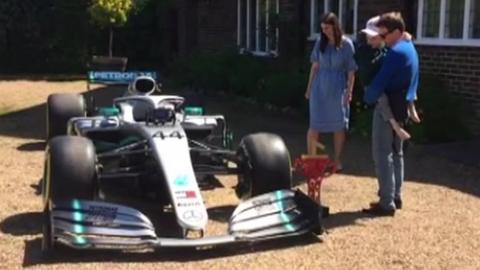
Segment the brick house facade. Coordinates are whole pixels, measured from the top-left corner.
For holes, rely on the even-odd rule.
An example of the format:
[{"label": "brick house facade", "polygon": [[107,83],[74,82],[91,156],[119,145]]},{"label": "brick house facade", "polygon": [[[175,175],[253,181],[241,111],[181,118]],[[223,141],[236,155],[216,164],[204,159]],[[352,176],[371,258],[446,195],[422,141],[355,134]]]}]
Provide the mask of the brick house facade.
[{"label": "brick house facade", "polygon": [[[445,80],[453,93],[460,95],[470,103],[476,114],[472,120],[475,133],[480,133],[480,26],[480,1],[471,0],[325,0],[178,0],[177,5],[183,7],[189,15],[184,17],[184,29],[179,32],[180,45],[184,41],[192,45],[187,50],[214,51],[229,48],[237,48],[241,51],[249,51],[258,56],[283,57],[293,51],[307,55],[317,34],[315,29],[318,21],[316,13],[322,13],[326,11],[333,11],[338,14],[347,33],[353,35],[364,26],[368,18],[387,11],[400,11],[404,16],[408,29],[416,38],[416,46],[420,56],[422,73],[435,75]],[[277,11],[281,20],[276,26],[279,32],[270,36],[265,33],[273,33],[265,21],[272,21],[271,13]],[[260,29],[258,34],[254,29]],[[272,39],[276,39],[276,46]]]}]

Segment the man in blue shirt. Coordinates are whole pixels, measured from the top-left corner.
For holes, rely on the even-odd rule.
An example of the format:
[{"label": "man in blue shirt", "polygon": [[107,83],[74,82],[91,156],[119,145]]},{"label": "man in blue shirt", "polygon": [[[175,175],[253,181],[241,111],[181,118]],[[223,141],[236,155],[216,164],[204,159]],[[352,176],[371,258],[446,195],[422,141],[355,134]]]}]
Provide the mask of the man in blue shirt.
[{"label": "man in blue shirt", "polygon": [[[404,39],[405,24],[400,14],[394,12],[383,14],[377,24],[380,35],[390,49],[385,57],[383,65],[367,89],[364,99],[366,103],[375,104],[383,92],[388,96],[391,109],[396,120],[402,124],[408,119],[408,102],[413,102],[416,98],[419,75],[419,66],[417,53],[412,42]],[[402,207],[401,191],[404,175],[403,152],[402,140],[393,133],[390,124],[382,116],[380,110],[376,108],[374,114],[372,132],[372,147],[375,166],[379,184],[379,202],[371,204],[369,208],[363,211],[371,214],[385,216],[393,216],[396,210]]]}]

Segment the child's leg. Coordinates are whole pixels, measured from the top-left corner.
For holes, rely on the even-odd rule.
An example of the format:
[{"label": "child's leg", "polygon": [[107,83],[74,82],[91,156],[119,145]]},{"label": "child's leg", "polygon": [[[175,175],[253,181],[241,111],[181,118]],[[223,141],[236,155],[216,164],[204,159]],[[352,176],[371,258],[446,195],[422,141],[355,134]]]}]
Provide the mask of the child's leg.
[{"label": "child's leg", "polygon": [[385,121],[390,121],[390,119],[394,119],[394,116],[390,107],[388,97],[386,94],[382,94],[378,100],[377,104],[377,108],[379,109],[381,114]]},{"label": "child's leg", "polygon": [[381,94],[383,95],[379,98],[377,106],[380,111],[381,114],[385,121],[389,121],[393,129],[401,140],[406,140],[410,138],[411,137],[409,133],[405,131],[395,119],[391,110],[388,99],[387,95],[383,94]]},{"label": "child's leg", "polygon": [[409,116],[412,120],[412,121],[416,123],[420,123],[421,121],[420,117],[419,117],[415,106],[414,101],[412,101],[408,103],[408,110]]}]

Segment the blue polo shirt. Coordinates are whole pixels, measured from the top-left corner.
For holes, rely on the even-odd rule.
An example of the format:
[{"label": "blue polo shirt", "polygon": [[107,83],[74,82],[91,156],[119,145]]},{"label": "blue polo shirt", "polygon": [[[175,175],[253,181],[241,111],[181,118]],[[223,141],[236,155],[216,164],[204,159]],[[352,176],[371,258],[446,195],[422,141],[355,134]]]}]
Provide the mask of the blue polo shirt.
[{"label": "blue polo shirt", "polygon": [[364,101],[369,104],[374,104],[383,93],[392,93],[396,91],[401,91],[407,89],[407,94],[406,99],[409,101],[414,101],[417,97],[417,90],[419,78],[419,64],[418,55],[412,42],[403,39],[399,41],[388,51],[381,68],[365,92]]}]

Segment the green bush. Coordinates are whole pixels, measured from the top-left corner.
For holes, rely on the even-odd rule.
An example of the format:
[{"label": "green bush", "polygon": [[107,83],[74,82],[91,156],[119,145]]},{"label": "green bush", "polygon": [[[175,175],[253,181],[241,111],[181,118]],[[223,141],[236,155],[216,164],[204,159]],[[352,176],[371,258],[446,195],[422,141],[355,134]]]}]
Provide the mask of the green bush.
[{"label": "green bush", "polygon": [[261,102],[268,103],[281,107],[295,107],[297,108],[301,106],[304,99],[305,86],[308,80],[307,75],[299,72],[284,72],[280,73],[274,73],[265,78],[264,87],[258,97]]},{"label": "green bush", "polygon": [[365,93],[364,86],[360,82],[357,75],[355,82],[352,100],[350,107],[350,128],[351,132],[357,135],[365,138],[370,137],[371,133],[372,119],[372,111],[371,106],[367,106],[363,101],[364,93]]},{"label": "green bush", "polygon": [[177,60],[170,68],[169,75],[174,87],[190,87],[196,89],[201,89],[207,91],[224,91],[228,89],[229,81],[229,72],[228,67],[230,62],[231,62],[229,53],[224,52],[220,53],[198,54],[192,54],[191,56]]},{"label": "green bush", "polygon": [[[412,140],[417,143],[440,143],[467,139],[472,136],[465,122],[468,117],[468,108],[462,99],[448,91],[446,84],[437,77],[422,74],[420,85],[418,91],[418,101],[415,103],[417,110],[420,114],[423,122],[419,124],[410,124],[407,128],[412,136]],[[360,90],[361,96],[358,92],[352,106],[352,131],[364,137],[370,137],[372,124],[372,109],[367,108],[359,101],[364,92]]]},{"label": "green bush", "polygon": [[229,67],[225,67],[228,71],[228,85],[229,89],[232,93],[240,96],[249,97],[253,97],[258,95],[261,90],[264,79],[267,75],[268,71],[267,65],[263,64],[259,60],[249,56],[236,55],[233,62]]},{"label": "green bush", "polygon": [[[226,51],[220,53],[200,54],[177,62],[172,75],[176,86],[187,86],[208,91],[225,91],[234,95],[252,98],[258,102],[271,104],[281,107],[295,107],[304,113],[308,113],[308,105],[303,96],[308,79],[309,65],[301,59],[284,63],[277,59],[258,58],[239,54],[235,51]],[[438,78],[422,74],[419,90],[419,99],[416,105],[423,119],[421,125],[413,124],[408,127],[414,141],[419,143],[436,142],[444,142],[465,139],[471,136],[464,122],[468,114],[461,99],[449,92],[445,85]],[[356,82],[351,107],[351,131],[363,137],[370,137],[372,125],[372,108],[365,105],[363,101],[364,91],[363,86]]]},{"label": "green bush", "polygon": [[422,117],[422,123],[419,125],[413,125],[411,131],[415,140],[419,142],[446,142],[458,140],[462,140],[470,138],[471,134],[465,122],[469,115],[469,108],[461,97],[455,95],[448,91],[446,83],[434,76],[425,75],[421,77],[421,82],[418,94],[418,102],[416,102],[417,109],[420,113]]},{"label": "green bush", "polygon": [[303,94],[307,81],[307,75],[304,70],[294,65],[293,67],[285,65],[276,59],[261,58],[245,55],[240,55],[235,51],[225,51],[218,53],[200,54],[192,55],[186,59],[182,59],[173,65],[170,76],[173,80],[173,85],[177,87],[189,87],[213,92],[224,91],[238,96],[249,97],[254,99],[262,103],[267,103],[282,107],[300,107],[304,102]]},{"label": "green bush", "polygon": [[[93,24],[89,8],[98,1],[72,0],[45,0],[41,1],[31,0],[0,0],[0,72],[6,74],[29,73],[84,73],[87,69],[87,64],[92,55],[104,55],[108,50],[108,29],[102,30]],[[176,53],[176,45],[173,41],[177,37],[174,30],[175,22],[175,0],[152,1],[148,0],[131,0],[135,8],[130,14],[128,21],[125,26],[115,31],[115,54],[129,58],[128,69],[132,70],[141,69],[151,69],[162,70],[172,59]]]}]

